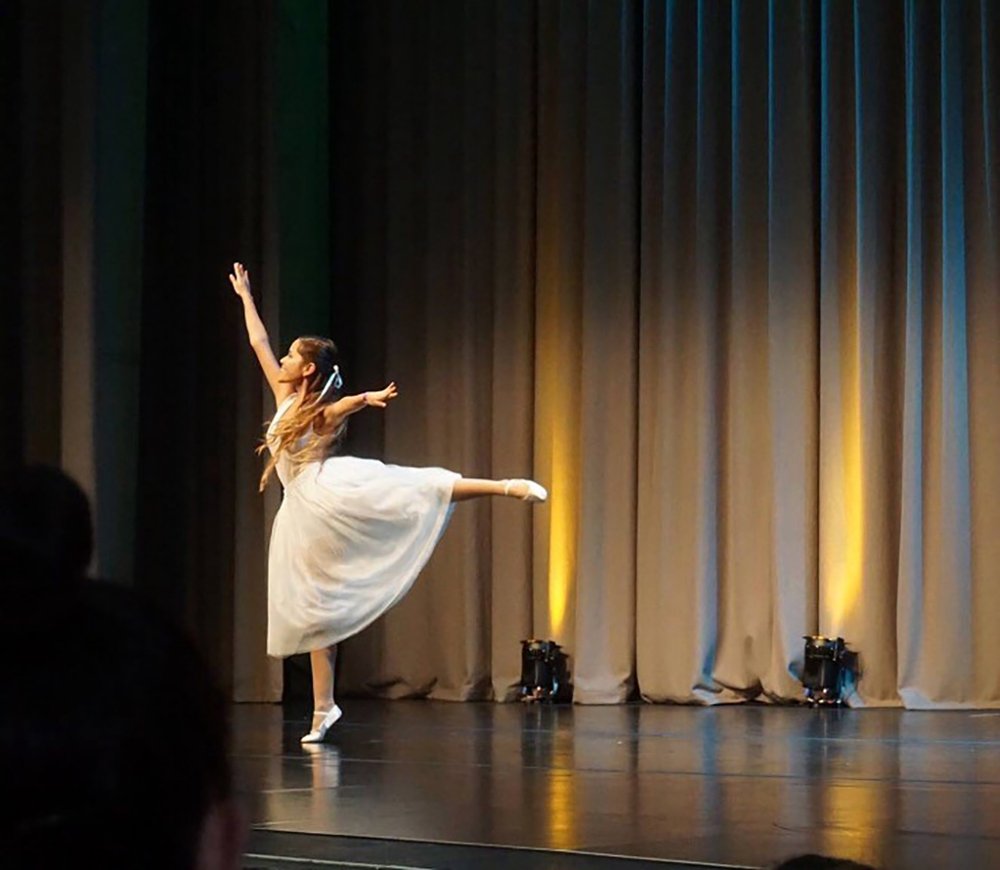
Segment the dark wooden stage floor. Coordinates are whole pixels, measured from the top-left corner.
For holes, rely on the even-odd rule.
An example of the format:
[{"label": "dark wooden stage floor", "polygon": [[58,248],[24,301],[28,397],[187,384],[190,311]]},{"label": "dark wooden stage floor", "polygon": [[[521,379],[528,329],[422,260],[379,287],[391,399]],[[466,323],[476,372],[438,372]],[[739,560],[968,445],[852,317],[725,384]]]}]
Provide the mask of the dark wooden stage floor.
[{"label": "dark wooden stage floor", "polygon": [[[596,857],[510,851],[511,847],[757,867],[803,852],[821,852],[893,868],[1000,868],[1000,712],[907,712],[896,710],[820,710],[752,705],[706,708],[651,705],[581,707],[346,700],[344,717],[327,744],[307,749],[298,745],[307,721],[276,706],[240,705],[234,708],[234,750],[238,787],[245,797],[254,828],[246,866],[301,866],[301,860],[282,864],[280,856],[343,866],[478,867],[607,867],[617,863]],[[427,843],[507,847],[495,849],[464,849]]]}]

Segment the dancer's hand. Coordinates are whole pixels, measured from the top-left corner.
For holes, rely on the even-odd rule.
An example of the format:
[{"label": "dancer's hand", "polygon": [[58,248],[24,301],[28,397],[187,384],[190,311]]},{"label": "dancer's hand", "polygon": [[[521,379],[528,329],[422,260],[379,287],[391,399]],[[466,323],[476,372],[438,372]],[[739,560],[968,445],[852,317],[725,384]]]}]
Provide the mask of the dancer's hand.
[{"label": "dancer's hand", "polygon": [[229,274],[229,279],[233,287],[235,293],[242,298],[244,298],[252,296],[251,292],[249,275],[246,269],[242,264],[237,262],[233,264],[233,273]]},{"label": "dancer's hand", "polygon": [[370,391],[365,394],[365,403],[369,406],[382,408],[386,407],[389,400],[396,398],[398,394],[398,389],[393,381],[385,389],[378,391]]}]

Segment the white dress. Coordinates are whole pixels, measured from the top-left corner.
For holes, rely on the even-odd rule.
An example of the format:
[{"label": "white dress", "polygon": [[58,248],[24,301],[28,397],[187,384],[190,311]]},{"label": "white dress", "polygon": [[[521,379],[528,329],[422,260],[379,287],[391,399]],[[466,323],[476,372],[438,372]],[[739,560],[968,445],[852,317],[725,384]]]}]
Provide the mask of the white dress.
[{"label": "white dress", "polygon": [[[279,657],[323,648],[357,634],[403,598],[424,566],[448,523],[453,507],[450,494],[460,475],[441,468],[413,468],[388,465],[379,461],[339,455],[305,465],[293,476],[290,459],[279,454],[275,470],[284,488],[284,497],[273,524],[269,550],[268,581],[268,655]],[[267,432],[268,439],[278,421],[296,399],[293,394],[280,405]]]}]

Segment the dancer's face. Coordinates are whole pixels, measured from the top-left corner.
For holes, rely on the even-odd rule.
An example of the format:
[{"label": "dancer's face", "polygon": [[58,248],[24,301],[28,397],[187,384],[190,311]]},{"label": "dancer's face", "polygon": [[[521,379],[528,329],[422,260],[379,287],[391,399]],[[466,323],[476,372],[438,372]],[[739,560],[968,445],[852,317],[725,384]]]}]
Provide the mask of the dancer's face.
[{"label": "dancer's face", "polygon": [[287,354],[281,359],[279,380],[284,383],[297,384],[317,371],[314,363],[305,359],[301,354],[298,339],[291,344]]}]

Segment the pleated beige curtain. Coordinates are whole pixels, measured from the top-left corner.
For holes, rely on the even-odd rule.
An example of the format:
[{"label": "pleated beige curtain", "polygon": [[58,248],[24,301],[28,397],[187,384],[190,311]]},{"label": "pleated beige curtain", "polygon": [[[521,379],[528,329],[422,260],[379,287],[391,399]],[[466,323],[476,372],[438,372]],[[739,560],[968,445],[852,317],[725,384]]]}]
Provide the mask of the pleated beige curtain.
[{"label": "pleated beige curtain", "polygon": [[[361,348],[359,370],[398,381],[402,397],[385,416],[383,455],[387,462],[449,466],[469,476],[517,476],[531,471],[533,454],[534,316],[534,98],[532,77],[534,36],[529,7],[429,4],[417,14],[383,14],[368,35],[387,47],[363,53],[370,77],[381,118],[367,121],[392,144],[379,168],[385,188],[384,203],[363,201],[346,205],[359,211],[366,238],[379,238],[386,247],[371,254],[384,260],[383,286],[363,288],[362,294],[384,293],[382,331]],[[365,633],[345,645],[341,684],[394,696],[418,694],[464,699],[491,697],[496,678],[500,697],[519,675],[519,639],[532,634],[533,582],[531,512],[522,506],[481,502],[460,506],[427,571],[401,605]],[[379,366],[366,365],[365,351],[383,356]],[[381,63],[389,67],[384,79],[375,78]]]},{"label": "pleated beige curtain", "polygon": [[634,3],[602,2],[431,4],[372,11],[333,41],[361,43],[356,74],[365,89],[364,115],[340,127],[358,139],[364,163],[333,170],[383,179],[375,201],[336,205],[354,216],[367,253],[351,261],[370,301],[357,313],[385,312],[357,369],[383,372],[400,383],[402,398],[385,416],[383,454],[389,462],[445,465],[472,476],[534,475],[551,488],[551,503],[533,510],[505,502],[460,505],[435,556],[410,596],[381,622],[344,646],[342,688],[393,696],[508,699],[518,681],[520,639],[552,636],[570,651],[577,701],[612,704],[629,698],[700,703],[798,697],[803,633],[840,634],[860,653],[863,673],[853,704],[922,706],[1000,706],[1000,554],[995,529],[1000,519],[1000,283],[997,271],[999,13],[992,3]]},{"label": "pleated beige curtain", "polygon": [[510,699],[519,679],[521,638],[554,637],[570,651],[577,701],[614,704],[629,698],[700,703],[797,698],[803,633],[841,634],[860,654],[864,672],[852,704],[1000,707],[1000,534],[999,5],[991,0],[850,2],[526,0],[337,3],[106,4],[48,17],[19,4],[15,92],[18,237],[5,240],[18,274],[12,452],[67,467],[94,497],[99,573],[138,586],[189,622],[237,700],[279,698],[281,669],[264,655],[267,535],[279,494],[257,495],[254,445],[270,409],[224,281],[227,261],[247,258],[275,341],[327,328],[344,349],[348,384],[361,390],[395,378],[402,396],[385,414],[352,420],[351,450],[400,463],[448,466],[471,476],[537,476],[553,495],[540,509],[498,500],[462,505],[414,592],[386,618],[344,646],[341,688],[390,696]]}]

